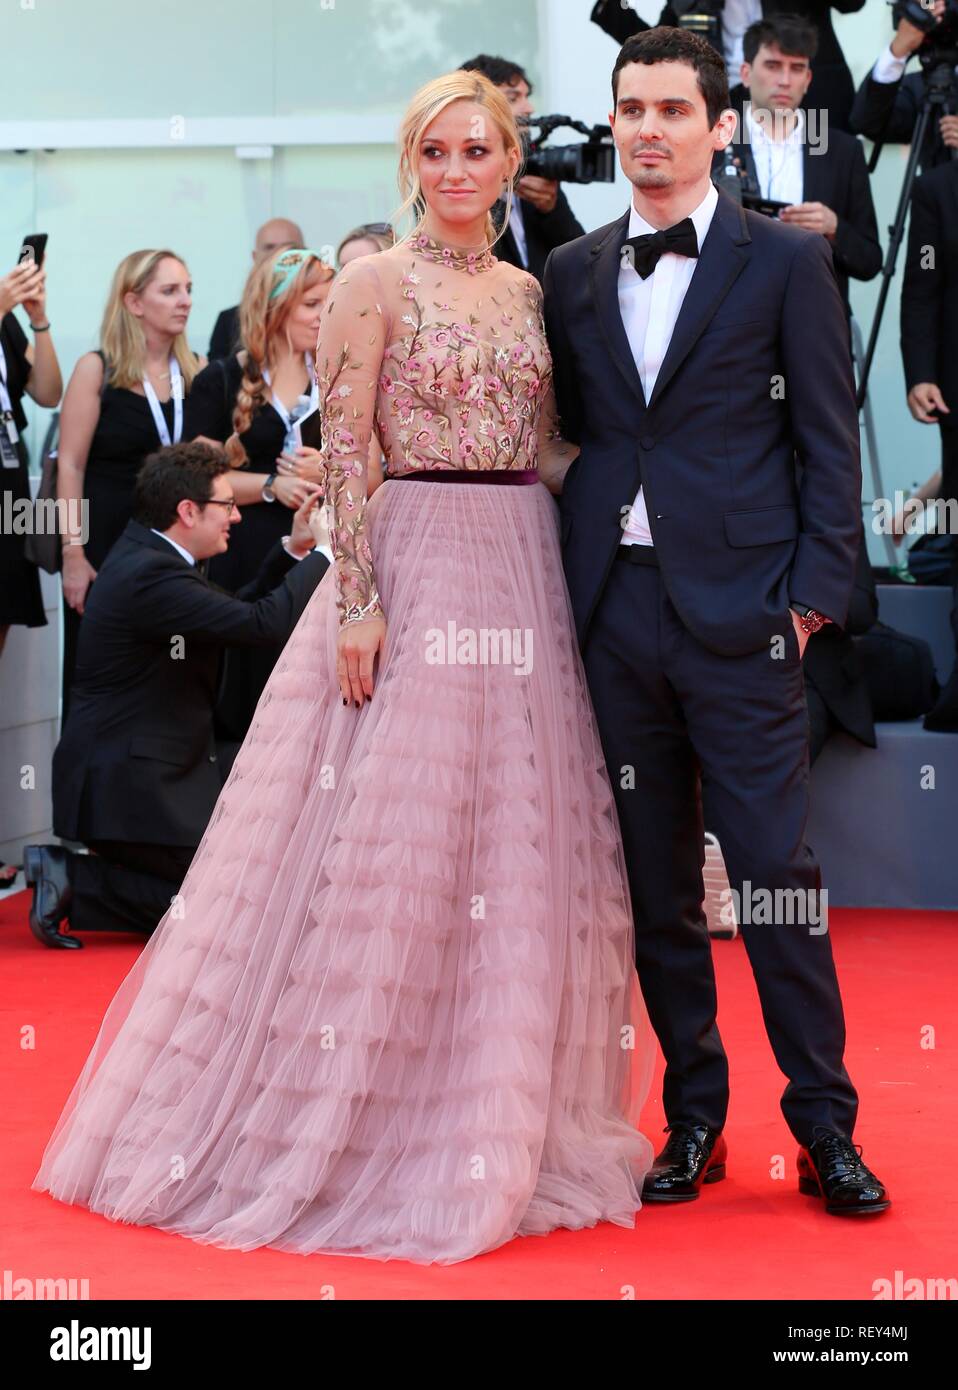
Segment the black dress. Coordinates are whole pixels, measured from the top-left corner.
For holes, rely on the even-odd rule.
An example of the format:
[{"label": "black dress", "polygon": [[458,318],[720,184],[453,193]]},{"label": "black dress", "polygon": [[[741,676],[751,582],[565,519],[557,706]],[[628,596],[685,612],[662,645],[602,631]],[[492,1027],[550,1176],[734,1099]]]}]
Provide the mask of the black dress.
[{"label": "black dress", "polygon": [[[227,552],[210,559],[208,573],[210,580],[232,593],[255,577],[265,556],[279,538],[292,532],[294,512],[278,500],[245,504],[241,509],[241,520],[231,527]],[[216,712],[216,737],[224,742],[242,742],[248,730],[259,699],[283,646],[275,645],[230,649]],[[195,378],[185,406],[184,439],[191,440],[200,435],[225,443],[233,432],[232,416],[244,369],[236,355],[209,363]],[[241,471],[269,474],[276,471],[276,462],[284,447],[287,426],[271,402],[255,413],[248,429],[239,437],[249,459]]]},{"label": "black dress", "polygon": [[[11,525],[0,528],[0,626],[17,625],[36,627],[46,625],[38,568],[26,559],[24,552],[24,535],[15,533]],[[1,468],[2,492],[9,492],[10,517],[16,516],[15,503],[31,497],[28,470],[28,453],[22,435],[28,423],[21,404],[31,368],[26,356],[27,338],[12,311],[0,319],[0,335],[6,366],[6,378],[13,416],[19,438],[16,448],[20,460],[18,468]]]},{"label": "black dress", "polygon": [[[161,443],[147,398],[131,389],[113,386],[106,380],[101,394],[99,418],[90,446],[84,477],[84,495],[88,510],[88,539],[84,548],[89,562],[97,571],[131,519],[136,475],[146,457],[160,447]],[[63,714],[65,720],[76,657],[76,647],[82,617],[64,601]],[[172,440],[174,424],[174,402],[172,398],[160,405]]]}]

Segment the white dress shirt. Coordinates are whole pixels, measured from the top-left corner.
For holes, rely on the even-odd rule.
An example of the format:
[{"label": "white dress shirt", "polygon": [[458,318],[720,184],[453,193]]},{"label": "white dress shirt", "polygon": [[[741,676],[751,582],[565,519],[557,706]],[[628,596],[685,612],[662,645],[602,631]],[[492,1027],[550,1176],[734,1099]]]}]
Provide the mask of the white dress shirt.
[{"label": "white dress shirt", "polygon": [[727,66],[729,87],[733,87],[740,82],[740,66],[744,60],[743,49],[743,37],[746,30],[750,25],[762,19],[762,9],[761,0],[725,0],[721,20],[723,52]]},{"label": "white dress shirt", "polygon": [[804,161],[805,117],[800,108],[795,111],[796,122],[790,136],[780,141],[771,137],[765,124],[752,118],[751,111],[747,109],[745,123],[762,197],[795,205],[804,201]]},{"label": "white dress shirt", "polygon": [[[874,65],[870,75],[877,83],[890,83],[897,82],[903,75],[907,64],[911,55],[901,58],[894,54],[890,43],[879,56]],[[958,76],[958,64],[954,71]]]},{"label": "white dress shirt", "polygon": [[192,565],[196,564],[195,557],[181,545],[171,537],[165,533],[161,532],[155,528],[150,528],[153,533],[160,536],[165,540],[186,560]]},{"label": "white dress shirt", "polygon": [[889,83],[897,81],[902,77],[909,58],[900,58],[893,53],[890,41],[888,45],[880,54],[873,67],[871,74],[874,80],[880,83]]},{"label": "white dress shirt", "polygon": [[[643,279],[625,257],[619,269],[618,297],[621,316],[648,404],[682,304],[699,259],[668,252],[660,257],[651,275]],[[622,544],[653,544],[644,494],[641,486],[632,505],[623,533]],[[689,214],[695,228],[700,253],[718,201],[718,191],[711,181],[707,192],[698,206]],[[651,234],[657,231],[638,212],[632,203],[628,236]]]}]

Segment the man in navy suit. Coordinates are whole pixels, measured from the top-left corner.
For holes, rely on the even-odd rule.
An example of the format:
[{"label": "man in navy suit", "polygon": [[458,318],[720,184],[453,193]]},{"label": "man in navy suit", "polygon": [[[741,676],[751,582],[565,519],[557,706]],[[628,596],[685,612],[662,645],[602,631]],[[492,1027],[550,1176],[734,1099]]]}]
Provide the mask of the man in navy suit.
[{"label": "man in navy suit", "polygon": [[644,1182],[649,1201],[687,1201],[725,1174],[728,1067],[716,1023],[716,989],[703,907],[704,817],[721,842],[772,1049],[787,1080],[781,1107],[799,1148],[799,1185],[836,1214],[878,1212],[890,1205],[887,1193],[851,1142],[859,1101],[843,1062],[845,1027],[818,866],[804,839],[808,800],[808,722],[801,662],[809,635],[827,621],[843,626],[854,584],[861,525],[858,421],[843,306],[825,237],[745,211],[710,182],[711,159],[729,140],[734,123],[723,60],[701,37],[660,27],[627,40],[614,66],[611,122],[623,170],[633,186],[631,207],[617,220],[551,252],[544,275],[545,312],[562,433],[581,447],[564,480],[560,503],[564,564],[590,689],[613,785],[629,871],[640,984],[666,1059],[664,1100],[669,1138]]}]

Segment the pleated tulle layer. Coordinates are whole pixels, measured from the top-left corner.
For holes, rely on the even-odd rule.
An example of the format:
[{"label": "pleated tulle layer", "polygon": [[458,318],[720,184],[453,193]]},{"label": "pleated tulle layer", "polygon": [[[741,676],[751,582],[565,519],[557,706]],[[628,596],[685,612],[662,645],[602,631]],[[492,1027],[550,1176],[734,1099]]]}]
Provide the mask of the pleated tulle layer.
[{"label": "pleated tulle layer", "polygon": [[388,481],[369,500],[370,536],[389,626],[373,700],[363,710],[343,706],[335,677],[337,622],[332,571],[319,584],[275,669],[179,894],[120,987],[43,1156],[33,1187],[121,1222],[150,1225],[216,1245],[452,1263],[494,1248],[514,1236],[609,1221],[632,1227],[653,1148],[636,1127],[651,1075],[653,1041],[634,973],[632,923],[612,798],[589,705],[561,569],[553,502],[544,488]]}]

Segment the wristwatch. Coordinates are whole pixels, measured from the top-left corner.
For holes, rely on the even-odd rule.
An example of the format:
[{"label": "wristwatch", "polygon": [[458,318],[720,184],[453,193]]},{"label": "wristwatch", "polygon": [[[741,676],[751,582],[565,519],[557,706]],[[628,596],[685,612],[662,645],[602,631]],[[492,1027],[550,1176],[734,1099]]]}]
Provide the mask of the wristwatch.
[{"label": "wristwatch", "polygon": [[797,604],[791,604],[790,608],[798,615],[804,632],[809,635],[818,631],[831,620],[826,617],[816,610]]},{"label": "wristwatch", "polygon": [[274,470],[268,476],[266,481],[263,486],[261,494],[264,501],[272,503],[276,500],[275,495],[272,489],[272,485],[277,475]]}]

